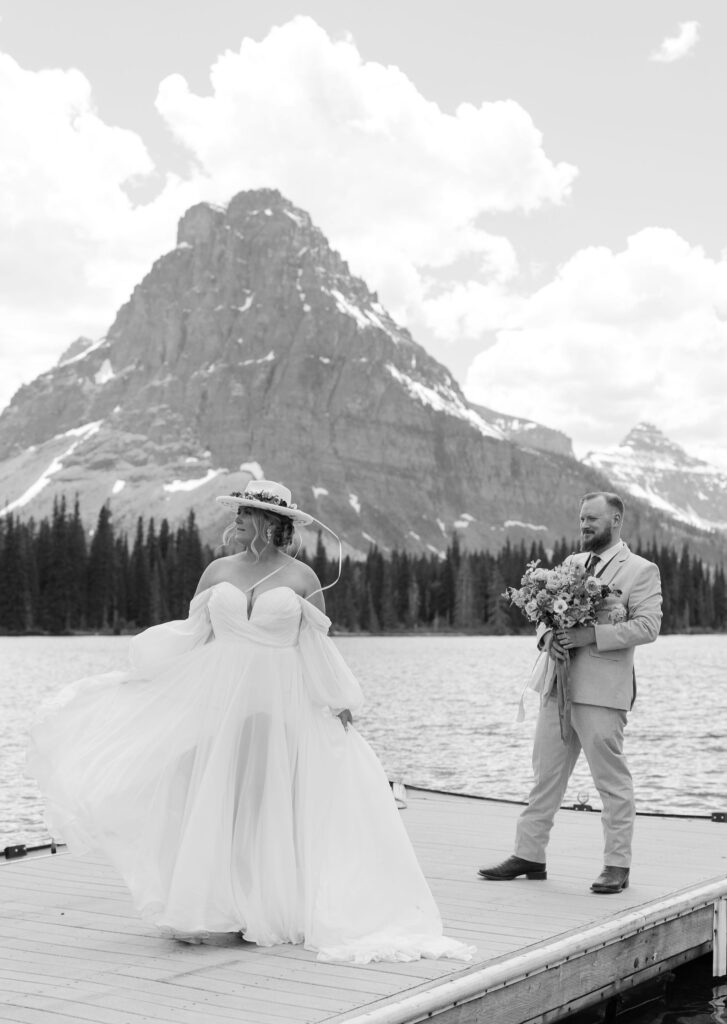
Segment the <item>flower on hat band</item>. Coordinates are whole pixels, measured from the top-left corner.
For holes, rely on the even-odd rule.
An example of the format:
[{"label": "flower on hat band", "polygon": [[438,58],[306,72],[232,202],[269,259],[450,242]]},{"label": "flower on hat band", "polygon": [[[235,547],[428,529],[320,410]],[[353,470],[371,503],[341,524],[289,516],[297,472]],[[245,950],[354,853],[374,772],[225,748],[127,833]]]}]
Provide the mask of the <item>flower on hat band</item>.
[{"label": "flower on hat band", "polygon": [[269,491],[263,490],[255,492],[247,490],[244,494],[240,492],[231,492],[230,496],[232,497],[258,501],[264,503],[271,504],[296,510],[298,505],[294,503],[289,504],[279,496]]}]

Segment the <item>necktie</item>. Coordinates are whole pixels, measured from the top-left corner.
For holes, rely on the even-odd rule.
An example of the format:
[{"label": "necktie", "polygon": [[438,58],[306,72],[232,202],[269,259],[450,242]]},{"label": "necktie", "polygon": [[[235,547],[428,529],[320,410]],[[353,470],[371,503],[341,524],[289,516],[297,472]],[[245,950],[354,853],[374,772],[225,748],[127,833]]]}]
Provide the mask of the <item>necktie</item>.
[{"label": "necktie", "polygon": [[591,552],[587,561],[586,566],[586,570],[590,576],[595,574],[597,570],[598,564],[601,560],[599,556]]}]

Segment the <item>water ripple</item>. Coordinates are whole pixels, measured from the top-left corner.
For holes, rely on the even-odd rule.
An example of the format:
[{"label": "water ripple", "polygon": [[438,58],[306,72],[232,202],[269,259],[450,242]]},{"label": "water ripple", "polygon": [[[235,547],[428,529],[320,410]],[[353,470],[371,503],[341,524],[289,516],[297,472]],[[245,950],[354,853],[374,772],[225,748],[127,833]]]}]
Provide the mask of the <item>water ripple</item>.
[{"label": "water ripple", "polygon": [[[528,693],[526,722],[519,726],[514,719],[520,692],[534,661],[533,641],[523,637],[423,637],[346,637],[335,640],[364,687],[367,703],[356,724],[376,749],[390,777],[430,788],[524,801],[531,783],[530,754],[538,698]],[[627,751],[636,786],[639,811],[707,814],[727,810],[723,737],[718,728],[724,717],[724,667],[727,654],[727,636],[663,637],[636,652],[639,696],[627,729]],[[25,731],[40,702],[72,679],[124,666],[128,639],[111,637],[45,638],[1,638],[0,643],[0,778],[0,844],[47,842],[39,798],[34,782],[23,775]],[[571,805],[584,791],[595,808],[601,806],[584,760],[580,759],[564,801]]]}]

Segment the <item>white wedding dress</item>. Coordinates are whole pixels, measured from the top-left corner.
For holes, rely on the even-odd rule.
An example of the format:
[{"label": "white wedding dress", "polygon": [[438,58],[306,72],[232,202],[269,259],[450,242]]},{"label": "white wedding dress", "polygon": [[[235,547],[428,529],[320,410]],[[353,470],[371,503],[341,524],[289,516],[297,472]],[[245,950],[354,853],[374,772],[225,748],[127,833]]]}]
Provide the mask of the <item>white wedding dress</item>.
[{"label": "white wedding dress", "polygon": [[191,938],[234,932],[259,945],[303,942],[323,959],[361,962],[446,956],[469,960],[473,948],[443,936],[440,915],[417,861],[379,761],[353,726],[345,730],[334,711],[361,706],[360,687],[327,634],[331,620],[285,585],[261,592],[250,611],[244,591],[223,581],[195,597],[188,618],[150,628],[131,641],[131,670],[82,680],[65,689],[32,728],[27,768],[41,786],[51,833],[66,840],[72,850],[102,849],[123,876],[139,912],[169,935]]}]

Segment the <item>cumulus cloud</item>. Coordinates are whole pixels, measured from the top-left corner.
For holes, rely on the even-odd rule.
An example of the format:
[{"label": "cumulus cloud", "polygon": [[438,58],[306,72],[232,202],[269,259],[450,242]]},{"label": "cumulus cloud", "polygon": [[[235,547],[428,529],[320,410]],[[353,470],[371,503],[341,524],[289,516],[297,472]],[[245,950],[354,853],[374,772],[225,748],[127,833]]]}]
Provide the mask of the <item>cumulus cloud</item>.
[{"label": "cumulus cloud", "polygon": [[528,417],[561,429],[577,440],[580,453],[617,444],[634,424],[645,419],[655,423],[694,454],[725,466],[727,442],[723,400],[727,387],[727,254],[714,261],[698,247],[692,247],[672,230],[648,228],[631,237],[621,253],[597,246],[574,254],[552,281],[510,309],[510,325],[494,334],[494,344],[473,361],[464,388],[471,399],[489,407]]},{"label": "cumulus cloud", "polygon": [[173,243],[176,221],[184,207],[198,198],[197,183],[167,177],[156,201],[144,206],[132,204],[125,187],[152,174],[155,168],[141,139],[133,132],[106,124],[95,111],[91,85],[78,70],[25,70],[8,55],[0,54],[0,137],[3,143],[0,164],[0,225],[1,407],[19,385],[51,366],[63,349],[78,335],[99,336],[109,325],[114,313],[155,258]]},{"label": "cumulus cloud", "polygon": [[679,23],[679,31],[677,36],[665,38],[657,49],[649,57],[650,61],[669,63],[679,60],[691,53],[698,42],[700,25],[696,20]]},{"label": "cumulus cloud", "polygon": [[[191,152],[193,169],[185,179],[158,173],[140,136],[104,122],[95,109],[91,83],[77,70],[26,71],[9,56],[0,54],[0,132],[4,144],[0,166],[0,305],[4,326],[0,344],[13,363],[0,365],[0,407],[17,385],[49,366],[76,335],[99,336],[156,257],[173,245],[176,221],[188,206],[203,199],[224,203],[245,187],[276,187],[310,213],[359,274],[363,275],[400,319],[412,321],[426,316],[425,301],[433,300],[432,316],[444,318],[444,284],[431,285],[432,268],[447,268],[463,256],[473,257],[483,278],[496,290],[517,272],[517,261],[511,243],[476,226],[481,213],[531,209],[566,199],[577,171],[566,163],[553,163],[544,152],[541,136],[527,112],[513,101],[462,105],[450,115],[425,98],[399,69],[363,60],[351,38],[334,42],[312,19],[301,16],[269,33],[260,43],[245,38],[238,51],[222,54],[210,70],[211,94],[195,96],[181,75],[171,75],[160,84],[156,106],[169,127]],[[146,180],[158,183],[156,198],[144,204],[133,203],[129,186]],[[453,300],[467,316],[465,293],[458,293]],[[473,318],[481,306],[473,291]]]},{"label": "cumulus cloud", "polygon": [[[399,69],[363,60],[351,38],[334,42],[311,18],[300,17],[272,31],[260,42],[244,39],[238,51],[222,54],[210,70],[210,95],[195,96],[181,75],[171,75],[160,84],[156,107],[171,130],[189,150],[193,169],[185,179],[158,173],[139,135],[105,123],[95,109],[91,83],[77,70],[26,71],[7,55],[0,54],[0,132],[4,144],[0,168],[0,305],[4,325],[0,345],[14,360],[0,372],[0,407],[17,385],[50,365],[76,335],[99,336],[156,257],[172,246],[177,220],[187,207],[203,199],[225,203],[242,188],[276,187],[306,210],[399,319],[411,322],[452,318],[446,309],[447,273],[435,285],[430,274],[465,257],[474,259],[480,277],[496,292],[518,271],[511,243],[478,227],[478,216],[495,211],[529,210],[566,199],[577,171],[566,163],[553,163],[544,152],[541,136],[527,112],[512,100],[462,105],[450,115],[425,98]],[[473,284],[469,293],[453,287],[452,303],[473,323],[479,322],[482,298]],[[158,183],[156,198],[144,204],[133,203],[129,186],[146,180]]]},{"label": "cumulus cloud", "polygon": [[555,164],[545,155],[540,134],[526,111],[512,100],[462,105],[451,115],[424,97],[398,68],[364,61],[351,39],[334,41],[311,18],[299,16],[258,42],[245,38],[238,52],[224,53],[212,67],[210,96],[195,95],[181,76],[173,75],[161,82],[156,105],[172,131],[192,152],[218,201],[243,188],[274,186],[308,211],[357,272],[363,275],[395,313],[405,317],[418,307],[428,287],[422,268],[449,266],[464,254],[476,254],[485,275],[501,278],[512,274],[515,260],[511,245],[476,225],[478,216],[495,211],[532,210],[546,203],[560,203],[568,196],[576,171],[566,163]]}]

